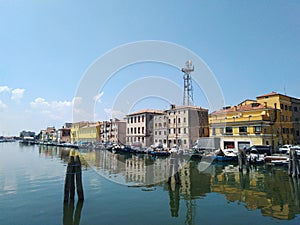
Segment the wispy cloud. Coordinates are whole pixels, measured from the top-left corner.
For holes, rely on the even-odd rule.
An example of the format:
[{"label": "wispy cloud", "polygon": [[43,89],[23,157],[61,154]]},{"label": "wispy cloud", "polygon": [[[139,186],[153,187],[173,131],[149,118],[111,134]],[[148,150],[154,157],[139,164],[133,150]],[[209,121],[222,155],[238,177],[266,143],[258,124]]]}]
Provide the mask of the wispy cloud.
[{"label": "wispy cloud", "polygon": [[48,101],[43,98],[39,97],[30,103],[31,109],[32,109],[36,112],[34,113],[39,113],[46,117],[44,118],[47,120],[54,120],[63,122],[70,121],[72,113],[72,109],[73,103],[72,101]]},{"label": "wispy cloud", "polygon": [[96,103],[97,102],[101,103],[101,98],[104,94],[104,92],[102,92],[100,93],[95,96],[94,97],[93,99]]},{"label": "wispy cloud", "polygon": [[11,91],[11,99],[15,101],[18,101],[23,98],[23,97],[25,90],[26,89],[17,88]]},{"label": "wispy cloud", "polygon": [[110,108],[104,108],[104,112],[109,116],[107,117],[114,118],[123,119],[126,115],[125,113],[117,110],[114,110]]},{"label": "wispy cloud", "polygon": [[0,100],[0,110],[3,109],[7,108],[7,105]]},{"label": "wispy cloud", "polygon": [[7,86],[0,86],[0,93],[5,92],[9,92],[10,90],[11,89]]}]

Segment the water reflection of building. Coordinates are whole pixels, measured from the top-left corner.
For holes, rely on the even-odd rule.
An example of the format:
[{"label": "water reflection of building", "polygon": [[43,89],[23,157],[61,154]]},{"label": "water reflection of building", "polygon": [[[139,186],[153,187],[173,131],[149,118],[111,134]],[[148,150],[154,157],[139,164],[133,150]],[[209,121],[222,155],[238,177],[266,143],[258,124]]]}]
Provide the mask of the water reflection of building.
[{"label": "water reflection of building", "polygon": [[[300,180],[289,178],[286,171],[283,169],[272,169],[269,171],[253,171],[252,173],[246,174],[239,173],[236,167],[231,167],[213,166],[216,170],[209,173],[204,172],[200,173],[196,168],[194,162],[190,162],[181,173],[181,177],[182,181],[180,195],[189,197],[191,199],[206,195],[207,193],[214,192],[220,193],[226,196],[226,199],[231,202],[240,202],[244,203],[246,208],[253,210],[261,210],[262,215],[287,220],[293,219],[295,215],[300,213],[299,203],[300,191]],[[190,172],[190,176],[186,175]]]},{"label": "water reflection of building", "polygon": [[113,154],[107,151],[98,151],[87,154],[85,157],[88,162],[98,168],[100,172],[113,178],[116,174],[125,183],[141,185],[158,185],[162,184],[169,197],[170,214],[175,217],[178,216],[180,206],[186,208],[186,224],[193,224],[195,209],[199,197],[205,197],[208,193],[215,192],[224,195],[229,202],[241,202],[247,209],[254,210],[260,210],[262,215],[287,220],[293,219],[296,214],[300,214],[300,183],[299,179],[292,179],[287,176],[287,171],[283,169],[267,168],[259,167],[253,170],[248,174],[243,174],[239,172],[236,166],[213,165],[208,167],[205,171],[199,171],[199,165],[200,161],[188,161],[182,158],[178,159],[178,165],[180,169],[180,175],[181,185],[177,185],[174,181],[167,185],[171,158],[158,158],[154,159],[146,155],[138,156]]}]

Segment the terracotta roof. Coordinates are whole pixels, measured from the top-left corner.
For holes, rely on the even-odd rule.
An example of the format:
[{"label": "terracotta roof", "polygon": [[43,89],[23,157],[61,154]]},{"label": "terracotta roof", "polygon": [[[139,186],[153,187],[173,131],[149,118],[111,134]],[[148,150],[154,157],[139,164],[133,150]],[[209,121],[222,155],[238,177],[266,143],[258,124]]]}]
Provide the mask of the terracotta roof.
[{"label": "terracotta roof", "polygon": [[299,100],[299,98],[286,95],[287,94],[281,94],[273,91],[273,92],[259,96],[255,97],[258,99],[258,98],[262,98],[272,96],[276,96],[277,95],[287,97],[293,99]]},{"label": "terracotta roof", "polygon": [[143,110],[139,110],[139,111],[128,114],[127,116],[142,114],[146,113],[159,114],[164,114],[164,111],[160,110],[149,109],[145,109]]},{"label": "terracotta roof", "polygon": [[236,112],[252,111],[255,110],[270,109],[274,109],[271,107],[265,107],[264,105],[257,103],[253,105],[251,104],[247,105],[243,105],[233,106],[227,109],[218,110],[211,113],[212,115],[215,114],[225,113]]},{"label": "terracotta roof", "polygon": [[266,94],[261,95],[256,97],[256,98],[260,98],[265,97],[279,95],[283,95],[276,92],[273,91],[273,92]]}]

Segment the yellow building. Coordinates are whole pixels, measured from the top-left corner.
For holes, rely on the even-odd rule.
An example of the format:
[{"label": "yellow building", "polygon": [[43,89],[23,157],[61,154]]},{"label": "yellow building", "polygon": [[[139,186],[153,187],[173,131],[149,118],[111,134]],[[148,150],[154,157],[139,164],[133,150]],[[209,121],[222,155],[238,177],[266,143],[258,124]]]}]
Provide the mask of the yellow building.
[{"label": "yellow building", "polygon": [[88,123],[85,125],[80,127],[78,131],[78,141],[87,142],[100,142],[100,122],[95,122],[97,123]]},{"label": "yellow building", "polygon": [[79,122],[75,123],[72,123],[71,127],[70,138],[72,143],[77,143],[81,141],[86,141],[91,142],[96,141],[100,141],[100,122],[95,123],[87,122]]},{"label": "yellow building", "polygon": [[210,133],[211,137],[220,137],[220,147],[224,149],[229,148],[244,149],[242,148],[254,145],[271,145],[275,151],[279,145],[290,144],[296,144],[298,139],[293,136],[299,136],[299,115],[297,113],[300,106],[298,99],[272,92],[273,93],[258,96],[256,100],[246,100],[236,106],[226,107],[221,110],[213,112],[209,115]]},{"label": "yellow building", "polygon": [[295,140],[294,135],[295,133],[297,137],[296,131],[298,130],[298,138],[299,136],[299,126],[297,129],[296,125],[295,127],[296,121],[294,121],[293,116],[298,110],[294,111],[295,107],[300,109],[300,104],[294,107],[293,106],[293,102],[298,99],[288,96],[284,95],[274,92],[271,93],[263,95],[257,97],[257,102],[269,106],[280,109],[278,111],[278,112],[275,125],[274,126],[274,133],[276,134],[278,141],[277,145],[292,144],[296,144],[297,141]]},{"label": "yellow building", "polygon": [[79,129],[84,126],[88,124],[88,122],[75,122],[77,123],[72,123],[71,128],[70,135],[71,143],[78,143],[79,139]]}]

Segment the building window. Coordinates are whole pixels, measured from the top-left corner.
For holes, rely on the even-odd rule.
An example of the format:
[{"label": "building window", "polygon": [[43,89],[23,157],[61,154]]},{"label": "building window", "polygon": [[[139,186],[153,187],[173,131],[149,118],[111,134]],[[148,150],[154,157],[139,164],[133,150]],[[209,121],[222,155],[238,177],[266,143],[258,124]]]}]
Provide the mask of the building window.
[{"label": "building window", "polygon": [[254,126],[254,130],[255,134],[260,134],[261,132],[261,126]]},{"label": "building window", "polygon": [[136,117],[134,117],[134,123],[136,123]]},{"label": "building window", "polygon": [[178,132],[180,135],[181,131],[181,128],[178,128]]},{"label": "building window", "polygon": [[142,117],[142,122],[144,122],[144,114]]},{"label": "building window", "polygon": [[171,123],[171,119],[169,119],[169,125]]},{"label": "building window", "polygon": [[264,128],[264,132],[266,135],[267,131],[267,128]]},{"label": "building window", "polygon": [[247,127],[245,126],[241,126],[243,127],[239,127],[239,134],[243,134],[243,135],[247,134]]},{"label": "building window", "polygon": [[184,123],[186,123],[186,118],[184,116]]},{"label": "building window", "polygon": [[140,122],[140,116],[138,116],[138,122]]},{"label": "building window", "polygon": [[138,134],[140,134],[140,127],[138,127]]},{"label": "building window", "polygon": [[285,110],[289,110],[288,109],[287,105],[283,105],[285,106]]},{"label": "building window", "polygon": [[142,127],[142,134],[144,134],[144,127]]},{"label": "building window", "polygon": [[233,128],[231,127],[226,127],[225,130],[225,134],[228,135],[232,135],[233,131]]},{"label": "building window", "polygon": [[131,123],[133,123],[133,117],[131,117]]},{"label": "building window", "polygon": [[171,129],[169,129],[169,134],[171,134]]},{"label": "building window", "polygon": [[188,133],[187,132],[186,128],[184,128],[184,134]]},{"label": "building window", "polygon": [[155,135],[157,135],[157,131],[155,131]]},{"label": "building window", "polygon": [[136,134],[136,126],[134,129],[134,134]]},{"label": "building window", "polygon": [[178,118],[178,123],[180,123],[180,118]]},{"label": "building window", "polygon": [[184,139],[183,142],[185,145],[187,143],[186,139]]},{"label": "building window", "polygon": [[216,135],[216,129],[214,128],[212,128],[212,135]]},{"label": "building window", "polygon": [[159,135],[161,135],[161,131],[159,131]]},{"label": "building window", "polygon": [[173,131],[174,135],[176,132],[176,128],[174,128]]},{"label": "building window", "polygon": [[127,132],[129,135],[129,128],[127,128]]},{"label": "building window", "polygon": [[280,104],[280,109],[283,109],[283,104]]},{"label": "building window", "polygon": [[174,125],[176,122],[176,118],[173,119]]},{"label": "building window", "polygon": [[298,129],[296,132],[296,136],[300,136],[300,133]]},{"label": "building window", "polygon": [[131,134],[133,134],[133,128],[131,128]]}]

